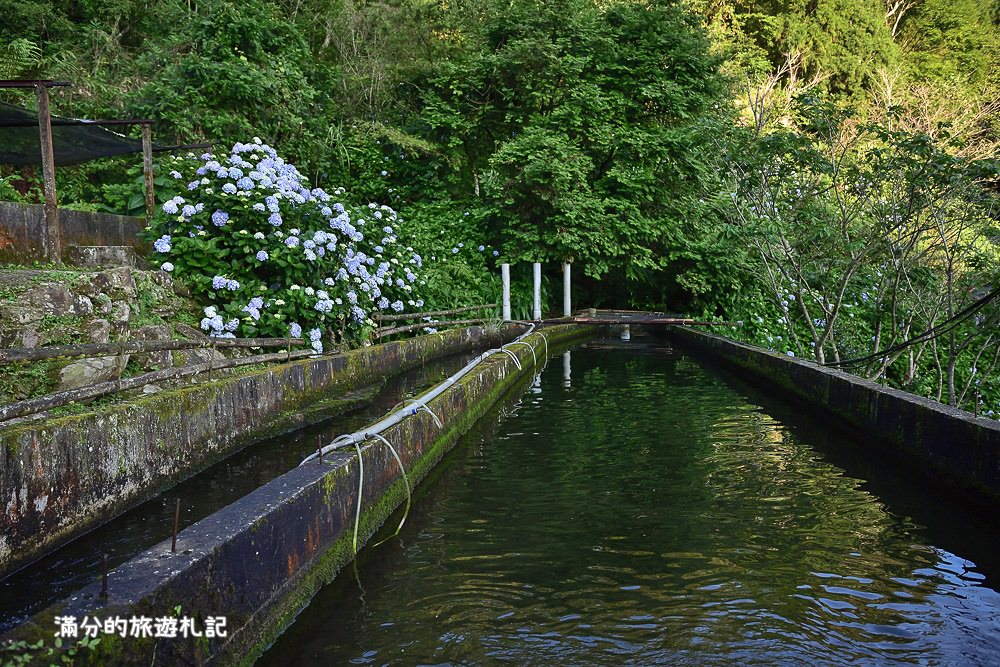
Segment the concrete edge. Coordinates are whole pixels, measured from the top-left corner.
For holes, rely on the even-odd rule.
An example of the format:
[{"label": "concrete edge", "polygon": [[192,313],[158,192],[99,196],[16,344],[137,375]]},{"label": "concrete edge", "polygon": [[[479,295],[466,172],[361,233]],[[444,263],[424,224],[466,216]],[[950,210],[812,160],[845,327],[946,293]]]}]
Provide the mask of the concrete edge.
[{"label": "concrete edge", "polygon": [[[0,577],[5,576],[257,440],[300,428],[325,417],[318,411],[307,407],[430,360],[484,346],[490,339],[483,327],[471,327],[351,350],[346,353],[279,364],[254,372],[167,390],[127,403],[108,406],[95,411],[0,429],[0,529]],[[514,326],[505,330],[503,341],[517,335]]]},{"label": "concrete edge", "polygon": [[[53,635],[56,616],[94,617],[171,616],[179,606],[181,615],[200,619],[221,615],[227,616],[227,638],[167,639],[104,636],[96,651],[77,655],[89,664],[148,664],[154,657],[168,664],[251,664],[295,618],[321,587],[333,579],[354,556],[352,542],[359,474],[358,457],[353,449],[289,471],[236,502],[179,533],[177,554],[170,554],[170,540],[161,543],[109,573],[109,599],[101,601],[98,581],[43,611],[2,638],[32,640]],[[493,355],[429,405],[446,426],[439,430],[429,415],[420,412],[382,434],[396,447],[407,469],[411,485],[415,487],[473,424],[517,385],[531,378],[533,357],[543,358],[546,348],[551,350],[594,335],[591,327],[558,326],[529,337],[534,352],[520,345],[510,348],[524,368],[519,371],[508,355]],[[365,479],[358,543],[362,546],[405,499],[405,488],[394,457],[381,442],[370,441],[361,447]]]},{"label": "concrete edge", "polygon": [[732,370],[766,390],[777,391],[801,405],[819,409],[821,416],[862,439],[867,446],[890,448],[906,468],[919,474],[927,484],[978,511],[992,512],[1000,505],[1000,423],[903,391],[883,386],[845,372],[741,343],[716,335],[684,327],[670,327],[666,336],[683,346],[721,361]]}]

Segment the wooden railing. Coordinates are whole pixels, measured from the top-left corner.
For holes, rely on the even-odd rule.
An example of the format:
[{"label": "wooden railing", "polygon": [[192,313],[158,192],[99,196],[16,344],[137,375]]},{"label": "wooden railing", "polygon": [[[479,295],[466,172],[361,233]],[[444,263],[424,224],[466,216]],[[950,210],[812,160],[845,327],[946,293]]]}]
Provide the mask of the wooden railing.
[{"label": "wooden railing", "polygon": [[176,350],[285,347],[281,352],[217,360],[149,372],[137,376],[101,382],[79,388],[57,392],[40,397],[23,400],[0,407],[0,421],[23,417],[70,404],[140,387],[151,383],[191,376],[206,372],[211,376],[214,371],[261,363],[298,359],[315,354],[312,350],[290,350],[293,345],[302,345],[305,341],[301,338],[258,338],[248,339],[207,338],[195,340],[148,341],[129,341],[99,344],[85,344],[28,348],[12,348],[0,350],[0,364],[8,364],[57,359],[84,358]]},{"label": "wooden railing", "polygon": [[424,321],[404,325],[379,327],[374,334],[377,340],[388,336],[426,328],[441,328],[481,324],[496,318],[485,318],[450,320],[440,320],[432,318],[443,316],[487,310],[497,308],[496,304],[483,304],[446,310],[421,312],[421,313],[383,314],[375,317],[376,321],[383,322],[394,322],[420,319]]}]

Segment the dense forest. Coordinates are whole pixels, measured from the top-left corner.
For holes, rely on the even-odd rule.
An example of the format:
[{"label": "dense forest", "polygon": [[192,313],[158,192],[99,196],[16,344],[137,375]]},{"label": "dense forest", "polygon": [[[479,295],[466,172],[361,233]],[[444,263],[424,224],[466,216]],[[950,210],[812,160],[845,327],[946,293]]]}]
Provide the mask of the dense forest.
[{"label": "dense forest", "polygon": [[[574,262],[579,303],[657,309],[743,321],[735,335],[786,354],[841,364],[859,374],[992,416],[1000,410],[1000,308],[992,298],[999,283],[1000,2],[993,0],[394,0],[379,3],[342,0],[55,0],[0,0],[0,78],[61,78],[75,85],[53,93],[53,112],[84,117],[155,118],[155,140],[165,144],[211,141],[220,155],[242,141],[230,163],[283,164],[250,144],[255,136],[297,167],[293,187],[348,195],[353,202],[379,205],[394,222],[373,253],[381,258],[387,239],[421,266],[421,298],[408,304],[451,305],[496,298],[495,263],[507,260],[526,276],[529,261]],[[141,213],[141,172],[137,161],[118,157],[59,171],[60,204],[76,208]],[[299,236],[278,232],[277,248],[231,247],[285,268],[270,284],[289,283]],[[179,162],[163,157],[158,166],[159,199],[176,213],[188,183]],[[8,168],[0,173],[0,199],[38,201],[37,175]],[[182,267],[205,278],[208,297],[227,286],[204,257]],[[167,252],[176,245],[167,216],[153,227]],[[238,179],[208,156],[208,170]],[[8,92],[3,99],[31,106],[31,98]],[[197,255],[193,228],[187,257]]]}]

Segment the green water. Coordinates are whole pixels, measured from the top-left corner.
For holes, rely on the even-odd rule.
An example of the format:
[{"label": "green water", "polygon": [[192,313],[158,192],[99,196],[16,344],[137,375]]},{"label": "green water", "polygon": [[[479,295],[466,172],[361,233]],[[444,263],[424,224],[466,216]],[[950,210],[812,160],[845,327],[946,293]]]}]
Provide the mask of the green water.
[{"label": "green water", "polygon": [[260,662],[265,665],[417,664],[606,665],[794,665],[867,664],[1000,665],[1000,595],[996,591],[997,527],[928,498],[921,484],[891,471],[869,444],[844,441],[785,407],[715,374],[690,358],[639,344],[600,343],[574,350],[569,361],[556,356],[528,392],[470,433],[436,476],[423,485],[401,537],[368,553],[319,595]]}]

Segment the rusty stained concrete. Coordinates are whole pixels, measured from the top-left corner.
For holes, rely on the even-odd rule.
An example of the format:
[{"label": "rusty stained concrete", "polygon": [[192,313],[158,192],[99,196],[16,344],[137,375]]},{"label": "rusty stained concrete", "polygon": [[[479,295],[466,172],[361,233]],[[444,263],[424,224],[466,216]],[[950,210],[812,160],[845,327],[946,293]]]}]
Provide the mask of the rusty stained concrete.
[{"label": "rusty stained concrete", "polygon": [[[344,450],[293,469],[218,512],[183,530],[178,536],[177,553],[171,554],[168,539],[112,571],[109,576],[109,599],[102,603],[98,581],[7,634],[7,639],[28,639],[49,631],[55,615],[95,616],[132,615],[163,616],[180,604],[184,614],[198,618],[225,613],[229,635],[226,639],[127,640],[103,639],[93,662],[148,663],[153,653],[164,664],[247,664],[253,661],[294,618],[317,591],[354,557],[352,541],[359,472],[358,458],[352,446]],[[396,448],[407,469],[413,487],[475,422],[505,395],[534,375],[532,351],[520,345],[509,348],[521,361],[521,371],[506,354],[494,354],[429,405],[445,424],[440,430],[428,414],[420,412],[382,433]],[[359,548],[405,498],[398,465],[386,446],[373,438],[362,445],[364,488]],[[547,343],[536,333],[529,338],[541,366],[545,350],[594,334],[594,328],[565,326],[546,329]]]},{"label": "rusty stained concrete", "polygon": [[[251,442],[308,423],[302,411],[312,402],[334,397],[428,360],[495,343],[479,326],[352,350],[344,354],[280,364],[254,373],[164,391],[121,405],[109,406],[92,412],[0,428],[0,576],[7,574],[201,470]],[[510,327],[505,335],[511,339],[516,333]]]},{"label": "rusty stained concrete", "polygon": [[[59,225],[64,252],[72,246],[129,246],[144,253],[149,246],[138,237],[145,226],[143,218],[110,214],[59,209]],[[43,241],[46,228],[44,206],[0,201],[0,262],[11,263],[28,263],[43,258]]]}]

